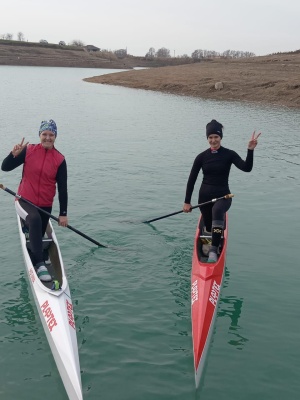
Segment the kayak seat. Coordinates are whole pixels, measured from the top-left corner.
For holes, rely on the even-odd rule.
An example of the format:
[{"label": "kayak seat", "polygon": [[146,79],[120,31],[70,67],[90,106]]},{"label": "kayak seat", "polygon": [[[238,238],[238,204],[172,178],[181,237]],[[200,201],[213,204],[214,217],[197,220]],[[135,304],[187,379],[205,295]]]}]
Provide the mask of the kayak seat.
[{"label": "kayak seat", "polygon": [[203,234],[204,235],[200,235],[199,240],[200,248],[199,248],[201,256],[207,257],[209,252],[212,241],[212,237],[211,235]]},{"label": "kayak seat", "polygon": [[201,235],[200,238],[201,243],[204,244],[208,244],[210,245],[212,241],[212,236],[210,235]]},{"label": "kayak seat", "polygon": [[[207,257],[209,253],[210,247],[212,243],[212,236],[210,235],[201,235],[199,238],[200,249],[201,255]],[[222,248],[224,236],[223,237],[222,235],[221,240],[218,250],[218,254],[220,254],[222,250]]]}]

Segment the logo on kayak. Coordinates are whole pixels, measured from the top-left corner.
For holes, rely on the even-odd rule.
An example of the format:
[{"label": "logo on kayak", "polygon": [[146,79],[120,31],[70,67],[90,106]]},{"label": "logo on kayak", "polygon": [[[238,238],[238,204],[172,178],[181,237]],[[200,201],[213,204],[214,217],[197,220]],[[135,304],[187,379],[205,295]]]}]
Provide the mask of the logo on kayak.
[{"label": "logo on kayak", "polygon": [[210,295],[209,300],[213,305],[214,306],[218,305],[217,304],[218,299],[220,291],[220,285],[217,284],[216,281],[214,281],[212,286]]},{"label": "logo on kayak", "polygon": [[57,323],[51,308],[49,305],[49,303],[47,299],[41,306],[41,309],[44,316],[50,332],[52,332],[52,330],[56,325],[57,327]]},{"label": "logo on kayak", "polygon": [[71,303],[66,300],[67,311],[68,315],[68,321],[70,326],[74,329],[75,329],[75,322],[73,312],[73,307]]},{"label": "logo on kayak", "polygon": [[194,302],[198,300],[198,281],[196,280],[192,283],[191,290],[191,300],[192,306]]}]

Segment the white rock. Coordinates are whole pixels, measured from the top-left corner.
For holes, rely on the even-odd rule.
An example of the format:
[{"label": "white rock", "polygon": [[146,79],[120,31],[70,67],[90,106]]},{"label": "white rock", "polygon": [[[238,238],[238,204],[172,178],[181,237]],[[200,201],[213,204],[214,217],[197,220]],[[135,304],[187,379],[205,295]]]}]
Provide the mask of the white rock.
[{"label": "white rock", "polygon": [[215,85],[215,89],[217,90],[221,90],[225,87],[224,86],[223,82],[216,82]]}]

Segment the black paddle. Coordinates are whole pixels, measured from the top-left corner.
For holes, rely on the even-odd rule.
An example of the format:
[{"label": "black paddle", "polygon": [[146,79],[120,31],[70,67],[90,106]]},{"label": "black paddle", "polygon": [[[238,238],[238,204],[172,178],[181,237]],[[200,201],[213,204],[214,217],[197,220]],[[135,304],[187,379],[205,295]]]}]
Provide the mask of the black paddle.
[{"label": "black paddle", "polygon": [[[234,195],[232,194],[227,194],[227,195],[217,198],[215,198],[209,201],[199,204],[195,206],[191,207],[191,209],[194,209],[207,204],[216,202],[217,201],[223,199],[228,199],[234,197]],[[179,210],[181,211],[174,212],[160,217],[145,221],[142,222],[144,223],[149,223],[165,218],[178,214],[183,212],[183,210]]]},{"label": "black paddle", "polygon": [[[11,190],[3,186],[5,185],[1,184],[0,183],[0,188],[12,195],[20,199],[33,206],[37,209],[45,214],[54,220],[58,222],[59,222],[59,219],[46,211],[35,205],[31,202],[25,199]],[[80,231],[69,225],[67,225],[65,226],[79,235],[90,241],[100,247],[102,247],[107,248],[108,246],[102,244],[88,236]]]}]

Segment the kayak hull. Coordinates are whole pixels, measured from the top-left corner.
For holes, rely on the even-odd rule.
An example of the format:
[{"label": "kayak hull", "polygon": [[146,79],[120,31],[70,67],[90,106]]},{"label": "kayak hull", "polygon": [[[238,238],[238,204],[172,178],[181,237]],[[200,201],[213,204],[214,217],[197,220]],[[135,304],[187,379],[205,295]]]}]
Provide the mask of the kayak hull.
[{"label": "kayak hull", "polygon": [[52,289],[53,282],[43,284],[37,276],[37,275],[30,256],[30,244],[23,231],[23,226],[19,216],[17,216],[22,249],[27,272],[31,288],[36,305],[47,339],[66,391],[70,400],[83,400],[82,391],[80,369],[76,331],[72,300],[68,283],[65,273],[63,262],[55,233],[50,220],[47,229],[45,242],[47,242],[49,258],[51,264],[47,265],[49,271],[53,278],[57,283],[57,290]]},{"label": "kayak hull", "polygon": [[224,274],[225,268],[227,244],[228,218],[226,214],[226,228],[224,231],[219,255],[216,263],[207,263],[207,256],[203,251],[203,244],[209,242],[209,238],[202,234],[203,222],[200,217],[194,241],[194,246],[192,263],[191,284],[191,304],[192,326],[192,333],[194,360],[195,378],[196,387],[198,387],[202,376],[213,332]]}]

